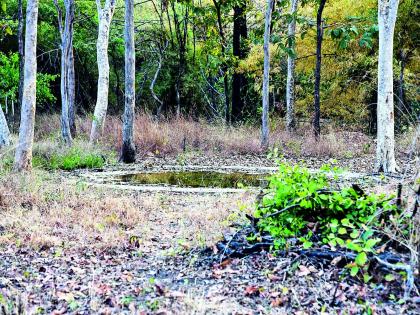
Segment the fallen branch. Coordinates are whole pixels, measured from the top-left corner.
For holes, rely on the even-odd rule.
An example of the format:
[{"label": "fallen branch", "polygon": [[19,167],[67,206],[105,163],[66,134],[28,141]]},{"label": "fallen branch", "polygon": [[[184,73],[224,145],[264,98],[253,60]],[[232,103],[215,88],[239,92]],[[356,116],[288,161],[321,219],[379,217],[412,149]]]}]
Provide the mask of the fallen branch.
[{"label": "fallen branch", "polygon": [[400,270],[405,271],[407,276],[406,285],[404,292],[404,299],[408,299],[410,295],[410,293],[414,285],[414,278],[412,269],[410,265],[404,264],[392,264],[388,262],[383,260],[378,256],[372,256],[382,265],[383,265],[392,270]]},{"label": "fallen branch", "polygon": [[299,204],[294,204],[290,205],[280,210],[273,213],[267,214],[269,215],[264,216],[264,218],[267,218],[275,216],[287,211],[295,207],[299,206]]}]

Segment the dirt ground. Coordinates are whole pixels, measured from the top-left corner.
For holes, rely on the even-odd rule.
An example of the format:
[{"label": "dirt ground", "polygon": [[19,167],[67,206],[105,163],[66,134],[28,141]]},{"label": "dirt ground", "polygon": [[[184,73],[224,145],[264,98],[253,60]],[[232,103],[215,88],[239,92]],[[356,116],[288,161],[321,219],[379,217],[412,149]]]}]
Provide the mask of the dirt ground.
[{"label": "dirt ground", "polygon": [[[49,174],[35,172],[31,179],[3,178],[0,194],[0,314],[270,314],[419,314],[420,298],[415,290],[408,301],[402,301],[403,279],[384,286],[383,275],[376,275],[381,281],[376,286],[347,278],[340,278],[342,269],[333,264],[321,262],[302,255],[292,254],[277,256],[264,252],[238,259],[220,259],[215,244],[226,235],[232,234],[244,220],[244,213],[252,213],[256,191],[222,194],[187,194],[120,191],[87,186],[65,173]],[[211,158],[213,165],[243,165],[274,166],[273,162],[262,157],[231,156],[223,159]],[[142,163],[143,167],[170,164],[209,164],[209,160],[199,156],[185,156],[171,159],[148,157]],[[357,160],[344,160],[336,162],[341,166],[347,166],[353,171],[365,171],[371,161],[369,156]],[[322,162],[309,160],[304,161],[311,167],[319,167]],[[396,184],[390,180],[383,184],[393,190]]]}]

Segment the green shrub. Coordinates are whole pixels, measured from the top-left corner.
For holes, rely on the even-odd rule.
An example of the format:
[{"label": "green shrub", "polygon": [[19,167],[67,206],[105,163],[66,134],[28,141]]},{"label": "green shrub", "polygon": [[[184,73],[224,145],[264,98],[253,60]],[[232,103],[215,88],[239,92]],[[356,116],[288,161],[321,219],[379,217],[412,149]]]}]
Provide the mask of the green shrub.
[{"label": "green shrub", "polygon": [[95,153],[86,153],[77,148],[73,148],[63,153],[54,153],[49,156],[34,155],[33,160],[33,166],[38,167],[55,170],[59,169],[64,170],[70,170],[88,168],[102,168],[105,162],[105,160],[102,155]]},{"label": "green shrub", "polygon": [[255,217],[259,218],[258,225],[261,232],[268,232],[275,240],[274,245],[276,249],[289,247],[289,240],[293,239],[306,248],[312,247],[314,242],[327,244],[334,250],[340,247],[357,253],[355,263],[350,265],[352,275],[356,274],[361,266],[366,264],[368,253],[375,253],[375,248],[383,244],[385,240],[376,232],[381,224],[381,220],[384,216],[397,215],[397,207],[389,202],[394,196],[388,197],[384,195],[366,194],[357,186],[342,188],[334,187],[329,177],[333,175],[337,180],[338,170],[325,165],[319,173],[312,173],[307,169],[301,166],[291,166],[287,164],[280,164],[278,172],[269,178],[269,185],[265,195],[255,212]]}]

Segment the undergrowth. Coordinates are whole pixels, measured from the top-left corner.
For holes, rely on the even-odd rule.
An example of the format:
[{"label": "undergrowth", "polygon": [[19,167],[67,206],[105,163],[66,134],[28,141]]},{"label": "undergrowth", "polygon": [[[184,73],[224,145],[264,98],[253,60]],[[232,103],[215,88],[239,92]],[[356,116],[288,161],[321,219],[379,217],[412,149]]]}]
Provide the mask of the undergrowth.
[{"label": "undergrowth", "polygon": [[268,233],[274,238],[274,249],[286,249],[292,245],[300,245],[305,249],[317,246],[328,247],[334,251],[341,249],[355,253],[355,261],[347,265],[353,277],[361,271],[366,281],[370,278],[367,272],[369,256],[384,251],[386,246],[390,243],[389,231],[385,232],[386,228],[394,225],[404,234],[408,234],[411,229],[408,215],[402,213],[397,205],[391,201],[396,196],[389,196],[382,194],[367,194],[359,186],[354,184],[350,187],[341,188],[337,185],[332,184],[331,176],[337,178],[340,170],[329,166],[324,166],[319,173],[311,173],[307,168],[297,165],[280,164],[278,172],[269,178],[269,185],[255,213],[260,231]]},{"label": "undergrowth", "polygon": [[77,148],[71,148],[62,154],[53,154],[47,157],[43,156],[36,155],[33,159],[33,163],[34,167],[41,167],[47,169],[55,170],[59,169],[64,170],[71,170],[87,168],[103,168],[105,161],[105,157],[96,153],[84,152]]},{"label": "undergrowth", "polygon": [[[54,138],[36,142],[33,149],[33,167],[48,170],[64,170],[68,171],[78,169],[90,168],[91,169],[104,167],[105,163],[114,163],[116,160],[115,153],[108,149],[103,148],[97,145],[90,145],[85,139],[75,139],[72,146],[72,148],[60,143],[59,139]],[[9,150],[3,153],[0,152],[0,172],[6,172],[11,170],[13,166],[14,154],[14,150]]]}]

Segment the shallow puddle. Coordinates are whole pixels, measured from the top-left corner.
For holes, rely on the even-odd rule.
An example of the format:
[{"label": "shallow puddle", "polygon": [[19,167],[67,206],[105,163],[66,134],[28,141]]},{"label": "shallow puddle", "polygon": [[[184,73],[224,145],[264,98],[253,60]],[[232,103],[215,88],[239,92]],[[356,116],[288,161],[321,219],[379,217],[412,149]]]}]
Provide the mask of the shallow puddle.
[{"label": "shallow puddle", "polygon": [[268,174],[252,174],[240,172],[227,173],[211,171],[164,171],[166,172],[152,173],[139,173],[119,175],[114,178],[114,182],[116,182],[133,185],[167,185],[172,186],[197,188],[201,187],[218,188],[241,188],[245,186],[252,187],[257,187],[262,186],[266,182],[265,178],[269,176]]}]

